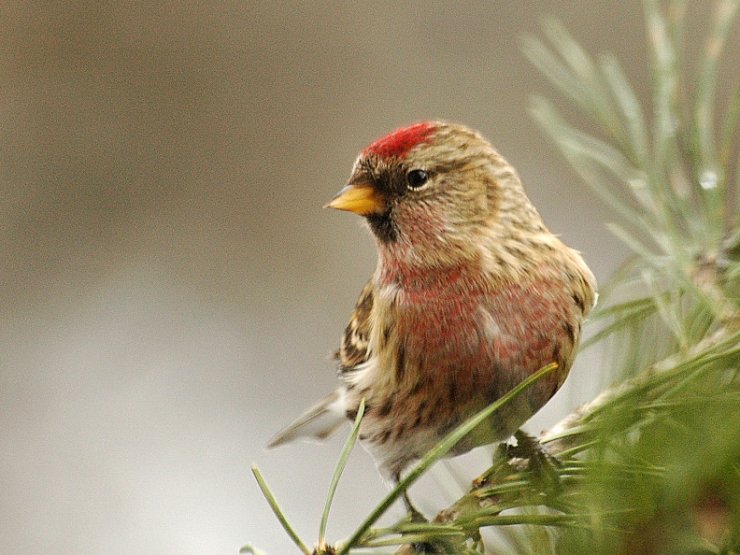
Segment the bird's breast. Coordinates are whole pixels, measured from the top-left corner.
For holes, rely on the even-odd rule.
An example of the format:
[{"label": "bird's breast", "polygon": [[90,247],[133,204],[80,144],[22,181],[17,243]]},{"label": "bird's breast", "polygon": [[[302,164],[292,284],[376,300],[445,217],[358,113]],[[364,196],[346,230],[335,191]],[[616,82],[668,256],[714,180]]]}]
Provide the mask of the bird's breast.
[{"label": "bird's breast", "polygon": [[430,287],[403,287],[396,284],[379,288],[384,312],[385,331],[378,341],[389,341],[394,344],[382,345],[380,350],[390,357],[383,365],[395,368],[397,374],[413,381],[419,377],[432,380],[434,376],[454,375],[457,381],[477,388],[495,376],[511,373],[513,385],[527,374],[553,361],[569,366],[572,352],[580,329],[580,316],[576,314],[574,302],[561,282],[548,279],[525,283],[509,283],[492,286],[489,282],[458,278],[453,273],[448,279]]},{"label": "bird's breast", "polygon": [[412,371],[441,373],[473,366],[480,366],[488,363],[492,352],[490,344],[496,334],[497,324],[488,319],[485,332],[481,332],[480,308],[487,296],[485,287],[461,279],[457,272],[451,272],[444,281],[433,284],[423,283],[400,286],[396,284],[380,287],[380,298],[386,300],[385,317],[381,319],[394,332],[382,334],[381,341],[390,339],[395,345],[383,350],[394,352],[403,351],[403,364]]}]

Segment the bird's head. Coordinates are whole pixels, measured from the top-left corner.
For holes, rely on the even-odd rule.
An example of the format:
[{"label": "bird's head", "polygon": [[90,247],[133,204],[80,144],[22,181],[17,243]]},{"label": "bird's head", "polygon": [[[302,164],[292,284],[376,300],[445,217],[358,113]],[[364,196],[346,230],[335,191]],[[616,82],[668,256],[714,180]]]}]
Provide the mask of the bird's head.
[{"label": "bird's head", "polygon": [[448,265],[475,256],[479,249],[482,234],[489,236],[498,228],[505,229],[505,221],[515,216],[511,212],[529,212],[531,207],[514,170],[480,134],[462,125],[434,121],[418,123],[395,131],[369,145],[358,157],[347,185],[328,203],[328,207],[355,212],[367,220],[381,253],[416,265],[429,266]]}]

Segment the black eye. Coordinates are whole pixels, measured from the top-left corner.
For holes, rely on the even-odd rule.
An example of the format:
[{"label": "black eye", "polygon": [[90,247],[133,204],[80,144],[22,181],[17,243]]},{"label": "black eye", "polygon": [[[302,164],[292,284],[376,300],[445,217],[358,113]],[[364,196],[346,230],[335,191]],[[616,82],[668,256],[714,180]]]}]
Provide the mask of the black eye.
[{"label": "black eye", "polygon": [[428,181],[429,177],[428,173],[423,170],[415,169],[407,172],[407,179],[408,187],[413,190],[421,188]]}]

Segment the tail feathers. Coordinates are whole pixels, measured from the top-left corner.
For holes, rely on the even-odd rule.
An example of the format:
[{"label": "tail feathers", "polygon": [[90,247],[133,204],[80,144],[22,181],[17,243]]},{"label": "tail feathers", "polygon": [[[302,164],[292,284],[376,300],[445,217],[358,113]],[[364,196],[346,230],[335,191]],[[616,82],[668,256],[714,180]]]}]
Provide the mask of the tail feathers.
[{"label": "tail feathers", "polygon": [[338,389],[327,396],[314,405],[301,416],[273,437],[267,444],[267,448],[272,448],[291,441],[297,438],[313,438],[319,440],[325,439],[338,429],[347,419],[345,412],[345,393],[343,389]]}]

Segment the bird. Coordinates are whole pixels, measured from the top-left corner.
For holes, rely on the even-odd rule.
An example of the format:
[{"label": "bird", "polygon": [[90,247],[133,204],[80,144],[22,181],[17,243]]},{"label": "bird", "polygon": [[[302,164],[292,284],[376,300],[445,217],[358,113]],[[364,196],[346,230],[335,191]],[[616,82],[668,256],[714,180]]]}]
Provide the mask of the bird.
[{"label": "bird", "polygon": [[596,302],[596,280],[580,254],[550,232],[526,194],[518,173],[480,133],[455,122],[428,120],[402,127],[369,144],[357,157],[347,184],[325,206],[362,216],[377,247],[377,267],[360,294],[336,352],[340,386],[272,438],[267,447],[274,447],[298,438],[324,439],[356,416],[362,398],[366,406],[359,429],[359,441],[372,456],[383,478],[398,483],[402,472],[440,441],[447,433],[545,365],[555,362],[558,370],[541,379],[457,444],[449,455],[459,455],[475,447],[506,440],[554,395],[566,378],[574,360],[584,320]]}]

